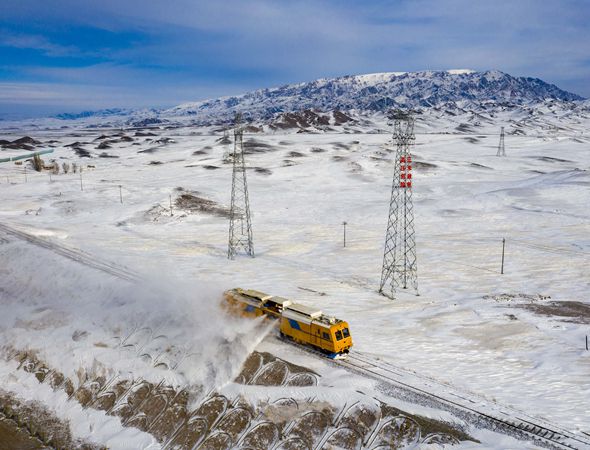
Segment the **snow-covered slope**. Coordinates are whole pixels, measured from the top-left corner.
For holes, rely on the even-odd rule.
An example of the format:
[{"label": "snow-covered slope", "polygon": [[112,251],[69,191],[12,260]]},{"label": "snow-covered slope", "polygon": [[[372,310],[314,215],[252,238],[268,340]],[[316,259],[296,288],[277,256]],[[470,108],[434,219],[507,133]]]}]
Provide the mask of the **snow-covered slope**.
[{"label": "snow-covered slope", "polygon": [[356,110],[383,111],[392,107],[415,108],[425,108],[453,103],[471,107],[490,102],[502,106],[539,103],[548,100],[572,101],[583,100],[580,96],[567,92],[536,78],[515,77],[499,71],[476,72],[467,70],[451,70],[447,71],[428,71],[409,73],[392,72],[340,77],[253,91],[243,95],[183,104],[164,112],[171,115],[192,115],[198,117],[223,117],[238,111],[246,111],[255,118],[269,118],[277,113],[313,109],[321,111],[340,110]]},{"label": "snow-covered slope", "polygon": [[378,73],[319,80],[254,91],[240,95],[183,104],[169,109],[155,109],[127,110],[113,109],[75,114],[61,114],[55,117],[22,121],[3,121],[0,126],[4,130],[40,129],[84,126],[90,128],[165,126],[174,127],[191,125],[202,126],[226,126],[232,122],[236,112],[242,112],[251,125],[261,131],[285,130],[321,132],[338,130],[349,133],[378,132],[387,128],[386,111],[392,108],[411,108],[416,111],[418,131],[427,132],[431,129],[456,133],[481,133],[498,132],[495,124],[514,125],[508,133],[527,135],[569,127],[571,123],[580,123],[590,116],[590,102],[536,78],[515,77],[499,71],[474,72],[470,70],[461,69],[447,71],[397,72]]},{"label": "snow-covered slope", "polygon": [[[270,333],[255,350],[270,353],[319,374],[318,386],[259,387],[230,381],[251,348],[265,334],[249,322],[235,324],[215,310],[223,289],[240,286],[287,297],[349,321],[355,342],[354,351],[449,385],[479,409],[484,402],[517,409],[580,435],[590,433],[588,357],[584,341],[590,321],[590,239],[589,111],[587,102],[547,101],[474,113],[456,102],[425,108],[417,116],[414,199],[420,297],[401,293],[395,303],[378,294],[394,158],[385,113],[378,111],[345,112],[351,121],[330,111],[319,118],[309,113],[285,118],[313,123],[314,131],[328,118],[332,133],[294,133],[292,128],[247,132],[244,136],[256,255],[227,261],[227,211],[231,187],[231,166],[223,156],[233,148],[219,127],[196,127],[184,116],[161,127],[110,129],[96,117],[72,121],[39,122],[40,129],[0,131],[0,141],[8,142],[2,156],[31,151],[13,148],[20,144],[55,149],[42,159],[84,167],[83,172],[39,173],[12,163],[0,165],[0,222],[44,240],[42,249],[7,233],[0,233],[0,387],[23,399],[43,402],[62,420],[70,420],[73,436],[114,448],[161,448],[143,410],[121,421],[91,406],[83,409],[75,398],[42,382],[6,354],[25,351],[65,377],[81,392],[96,379],[113,380],[113,386],[137,380],[187,390],[190,394],[185,411],[195,411],[205,392],[219,392],[237,406],[241,398],[255,406],[260,399],[292,397],[301,406],[311,397],[341,410],[363,395],[411,413],[463,427],[486,448],[540,448],[534,443],[501,441],[507,437],[465,424],[441,411],[398,400],[371,381],[335,370],[332,365],[285,346]],[[146,281],[134,284],[95,269],[108,262],[130,269]],[[506,157],[496,157],[499,126],[506,126]],[[505,273],[500,275],[502,241],[506,239]],[[347,220],[347,247],[342,244],[342,222]],[[148,431],[130,437],[132,425]],[[171,439],[177,427],[169,426],[164,438]]]}]

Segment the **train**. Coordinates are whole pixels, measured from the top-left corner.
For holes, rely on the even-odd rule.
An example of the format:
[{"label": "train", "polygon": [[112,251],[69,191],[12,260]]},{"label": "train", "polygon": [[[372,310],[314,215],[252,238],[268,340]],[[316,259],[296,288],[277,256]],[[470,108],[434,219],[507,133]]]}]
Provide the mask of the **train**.
[{"label": "train", "polygon": [[281,337],[291,340],[299,344],[309,346],[332,358],[342,357],[348,353],[353,345],[348,323],[344,321],[322,313],[322,311],[299,304],[283,297],[270,295],[253,289],[234,288],[224,292],[225,304],[231,311],[245,317],[255,318],[263,316],[270,319],[279,321],[279,330]]}]

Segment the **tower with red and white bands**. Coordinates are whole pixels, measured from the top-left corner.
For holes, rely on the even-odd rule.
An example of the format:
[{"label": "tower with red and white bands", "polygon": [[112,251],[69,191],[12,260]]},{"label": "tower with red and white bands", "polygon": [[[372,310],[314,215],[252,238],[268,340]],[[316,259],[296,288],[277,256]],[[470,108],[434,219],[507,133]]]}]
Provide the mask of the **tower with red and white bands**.
[{"label": "tower with red and white bands", "polygon": [[411,289],[418,295],[417,278],[417,265],[412,195],[413,189],[413,160],[411,152],[411,145],[415,142],[414,125],[414,119],[411,113],[395,111],[391,117],[394,121],[393,139],[396,145],[396,152],[393,178],[382,270],[379,292],[393,300],[398,289]]}]

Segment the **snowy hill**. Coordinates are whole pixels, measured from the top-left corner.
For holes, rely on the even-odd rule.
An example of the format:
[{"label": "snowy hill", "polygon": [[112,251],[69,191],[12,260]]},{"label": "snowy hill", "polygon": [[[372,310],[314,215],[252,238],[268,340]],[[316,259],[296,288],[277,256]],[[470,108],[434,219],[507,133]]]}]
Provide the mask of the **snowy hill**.
[{"label": "snowy hill", "polygon": [[[0,152],[3,158],[49,148],[54,152],[42,156],[51,169],[37,173],[29,162],[0,164],[0,305],[0,405],[0,442],[5,443],[3,414],[9,410],[14,430],[40,430],[53,436],[52,448],[82,447],[56,438],[86,441],[98,448],[223,448],[213,439],[224,438],[228,448],[312,448],[395,448],[457,442],[452,448],[541,448],[539,433],[559,441],[560,447],[590,448],[588,353],[584,346],[590,320],[589,290],[590,104],[542,82],[500,74],[456,71],[440,73],[366,75],[295,85],[212,102],[207,106],[97,114],[0,124]],[[368,109],[383,93],[398,104],[417,102],[413,184],[420,297],[402,291],[394,302],[378,293],[396,153],[384,108]],[[223,290],[237,286],[280,295],[348,321],[353,334],[354,352],[338,364],[285,343],[270,323],[228,317],[219,307]],[[228,215],[232,177],[232,137],[223,130],[237,108],[262,114],[245,129],[244,142],[256,256],[227,260]],[[537,434],[532,442],[512,434],[509,428],[482,418],[497,415]],[[365,376],[343,366],[356,358],[380,363],[367,368],[378,377]],[[496,157],[500,126],[506,129],[506,157]],[[379,373],[399,377],[396,383],[378,378]],[[505,271],[500,270],[504,244],[506,249]],[[342,221],[349,223],[344,247]],[[403,385],[417,387],[411,394],[399,389]]]},{"label": "snowy hill", "polygon": [[590,101],[535,78],[517,77],[498,71],[475,72],[470,70],[448,70],[450,71],[392,72],[340,77],[253,91],[241,95],[182,104],[169,109],[142,109],[134,110],[112,109],[21,121],[4,121],[0,126],[4,130],[59,128],[65,126],[94,128],[208,126],[226,126],[232,123],[236,112],[242,112],[252,126],[251,132],[281,130],[296,132],[326,132],[365,133],[384,132],[388,127],[385,112],[392,108],[413,108],[417,114],[418,132],[473,133],[496,132],[499,124],[509,127],[506,131],[511,134],[530,135],[549,134],[560,129],[569,129],[572,123],[585,122],[590,115]]},{"label": "snowy hill", "polygon": [[392,107],[411,108],[428,108],[451,104],[472,109],[486,104],[501,107],[533,104],[553,100],[568,102],[582,100],[580,96],[567,92],[536,78],[515,77],[499,71],[476,72],[467,70],[452,70],[448,71],[428,71],[409,73],[394,72],[340,77],[253,91],[242,95],[184,104],[163,112],[167,115],[180,116],[190,115],[200,119],[206,117],[210,119],[226,117],[238,111],[246,111],[254,118],[270,118],[278,113],[298,111],[308,109],[323,111],[342,110],[383,111]]}]

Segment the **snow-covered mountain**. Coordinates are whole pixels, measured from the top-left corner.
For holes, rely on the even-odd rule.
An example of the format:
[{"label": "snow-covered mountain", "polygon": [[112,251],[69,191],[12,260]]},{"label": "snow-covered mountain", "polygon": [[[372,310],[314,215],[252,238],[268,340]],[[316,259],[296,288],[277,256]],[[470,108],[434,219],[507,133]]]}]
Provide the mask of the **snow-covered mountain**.
[{"label": "snow-covered mountain", "polygon": [[256,119],[268,119],[279,113],[307,110],[328,111],[338,110],[381,111],[394,107],[422,109],[450,104],[470,109],[481,106],[497,107],[528,105],[553,100],[568,102],[582,100],[580,96],[560,89],[537,78],[517,77],[498,71],[475,72],[468,70],[451,70],[447,71],[428,71],[408,73],[392,72],[340,77],[253,91],[242,95],[184,104],[162,112],[166,115],[177,116],[191,115],[196,119],[219,119],[231,116],[239,110]]},{"label": "snow-covered mountain", "polygon": [[141,109],[135,110],[113,109],[75,114],[61,114],[53,118],[1,123],[1,129],[39,128],[68,126],[63,122],[72,122],[70,126],[101,127],[173,127],[189,125],[204,126],[226,126],[232,123],[236,112],[242,112],[253,127],[251,131],[275,130],[280,129],[307,132],[331,131],[336,127],[345,132],[374,132],[382,129],[386,122],[384,112],[392,108],[411,108],[417,112],[417,124],[424,131],[432,129],[445,132],[483,132],[488,127],[497,128],[497,124],[513,125],[512,132],[519,134],[546,132],[568,126],[573,122],[587,120],[590,115],[590,101],[536,78],[514,76],[498,71],[449,70],[445,71],[392,72],[339,77],[252,91],[245,94],[182,104],[168,109]]}]

